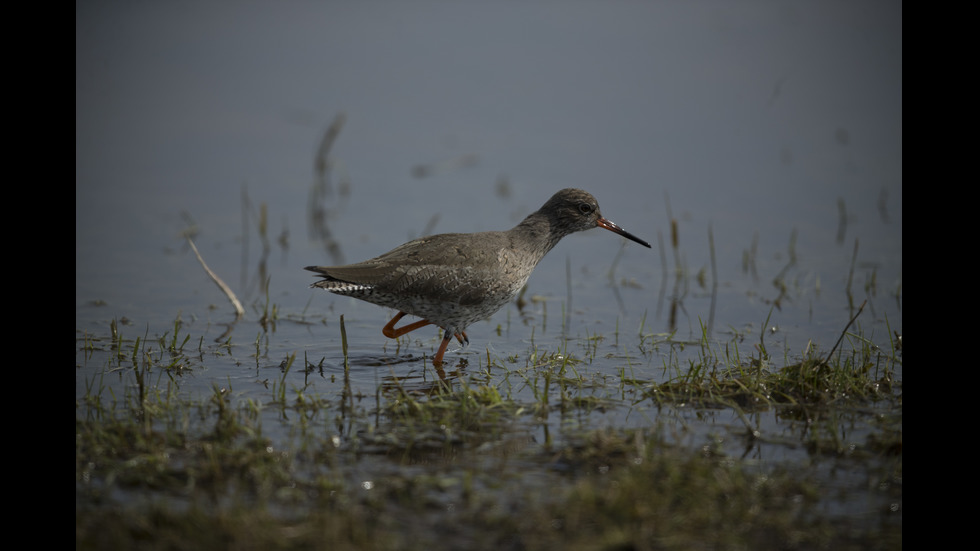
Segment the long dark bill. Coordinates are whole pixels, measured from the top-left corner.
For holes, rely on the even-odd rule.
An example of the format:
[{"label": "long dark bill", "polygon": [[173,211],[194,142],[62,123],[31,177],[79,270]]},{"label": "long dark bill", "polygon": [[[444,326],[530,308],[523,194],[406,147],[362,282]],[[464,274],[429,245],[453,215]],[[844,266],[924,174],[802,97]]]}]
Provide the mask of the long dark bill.
[{"label": "long dark bill", "polygon": [[631,234],[610,220],[603,218],[599,218],[597,221],[598,226],[611,231],[638,243],[650,249],[651,245],[645,241]]}]

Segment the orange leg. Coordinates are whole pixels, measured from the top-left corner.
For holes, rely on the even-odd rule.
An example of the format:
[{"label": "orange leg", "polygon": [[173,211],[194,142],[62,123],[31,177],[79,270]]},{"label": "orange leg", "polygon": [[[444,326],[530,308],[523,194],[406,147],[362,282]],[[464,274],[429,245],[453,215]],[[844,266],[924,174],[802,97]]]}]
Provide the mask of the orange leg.
[{"label": "orange leg", "polygon": [[433,359],[433,365],[437,367],[442,365],[443,361],[442,359],[445,352],[452,337],[451,333],[446,332],[442,340],[438,350],[436,354]]},{"label": "orange leg", "polygon": [[407,333],[430,324],[432,323],[427,320],[421,320],[397,329],[393,326],[407,313],[403,312],[400,312],[390,320],[384,327],[382,331],[385,336],[392,339],[397,338]]},{"label": "orange leg", "polygon": [[[395,328],[394,325],[407,314],[404,312],[399,312],[382,328],[382,333],[387,337],[393,339],[420,328],[433,323],[427,320],[421,320],[410,324],[400,328]],[[469,344],[469,339],[465,332],[458,332],[454,334],[461,345]]]},{"label": "orange leg", "polygon": [[[400,311],[382,328],[382,333],[387,337],[393,339],[420,328],[433,323],[427,320],[421,320],[399,328],[394,327],[399,320],[407,314]],[[443,356],[453,335],[458,340],[461,345],[468,345],[469,341],[468,337],[464,331],[452,333],[445,332],[444,337],[436,354],[433,359],[434,365],[441,365]]]}]

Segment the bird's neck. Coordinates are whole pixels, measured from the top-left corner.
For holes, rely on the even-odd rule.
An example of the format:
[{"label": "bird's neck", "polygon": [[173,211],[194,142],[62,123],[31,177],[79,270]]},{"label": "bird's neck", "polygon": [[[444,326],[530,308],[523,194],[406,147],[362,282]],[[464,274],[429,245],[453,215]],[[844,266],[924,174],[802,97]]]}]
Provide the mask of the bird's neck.
[{"label": "bird's neck", "polygon": [[528,216],[509,232],[521,234],[526,243],[530,243],[533,250],[542,256],[552,249],[560,240],[564,235],[560,232],[555,220],[540,211],[538,211]]}]

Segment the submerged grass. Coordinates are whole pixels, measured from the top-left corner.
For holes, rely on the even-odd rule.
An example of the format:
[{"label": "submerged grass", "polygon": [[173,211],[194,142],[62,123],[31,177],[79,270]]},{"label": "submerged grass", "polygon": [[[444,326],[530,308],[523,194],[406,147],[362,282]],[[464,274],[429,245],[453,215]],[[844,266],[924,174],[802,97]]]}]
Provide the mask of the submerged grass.
[{"label": "submerged grass", "polygon": [[[84,361],[106,361],[76,400],[76,548],[197,549],[421,549],[433,547],[463,549],[698,549],[702,548],[901,549],[901,485],[902,477],[901,383],[893,379],[901,350],[882,351],[859,334],[845,334],[843,346],[824,356],[811,349],[801,361],[777,369],[759,347],[749,358],[735,352],[737,340],[719,346],[703,338],[694,359],[664,368],[675,375],[662,382],[637,379],[626,366],[613,377],[589,373],[595,335],[583,342],[584,357],[534,349],[524,366],[506,362],[486,366],[505,375],[489,378],[484,371],[418,388],[395,382],[382,385],[371,403],[345,389],[338,399],[319,397],[306,376],[298,387],[289,376],[295,354],[285,359],[262,402],[228,385],[213,385],[210,395],[194,398],[181,391],[179,378],[228,346],[192,351],[179,321],[170,336],[126,340],[113,322],[108,338],[86,335],[76,340]],[[747,450],[740,458],[723,437],[694,441],[658,420],[638,429],[567,421],[623,406],[700,412],[731,411],[746,429],[735,437]],[[759,427],[759,414],[768,410],[801,430],[791,442]],[[762,450],[795,450],[807,460],[761,462],[753,458]],[[262,428],[270,422],[290,426],[290,438],[272,438]],[[845,482],[831,474],[841,468],[852,473]],[[673,346],[670,336],[660,336],[657,346]],[[305,359],[306,373],[318,368]]]}]

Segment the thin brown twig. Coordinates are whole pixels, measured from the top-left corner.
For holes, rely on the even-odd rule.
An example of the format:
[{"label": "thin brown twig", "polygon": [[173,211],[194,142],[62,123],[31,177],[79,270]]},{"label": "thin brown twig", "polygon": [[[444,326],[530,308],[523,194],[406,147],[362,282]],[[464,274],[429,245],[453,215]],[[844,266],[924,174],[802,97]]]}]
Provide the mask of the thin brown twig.
[{"label": "thin brown twig", "polygon": [[236,311],[236,320],[241,319],[244,315],[244,309],[239,301],[231,289],[208,267],[190,237],[187,237],[187,240],[205,271],[225,294],[232,304]]}]

